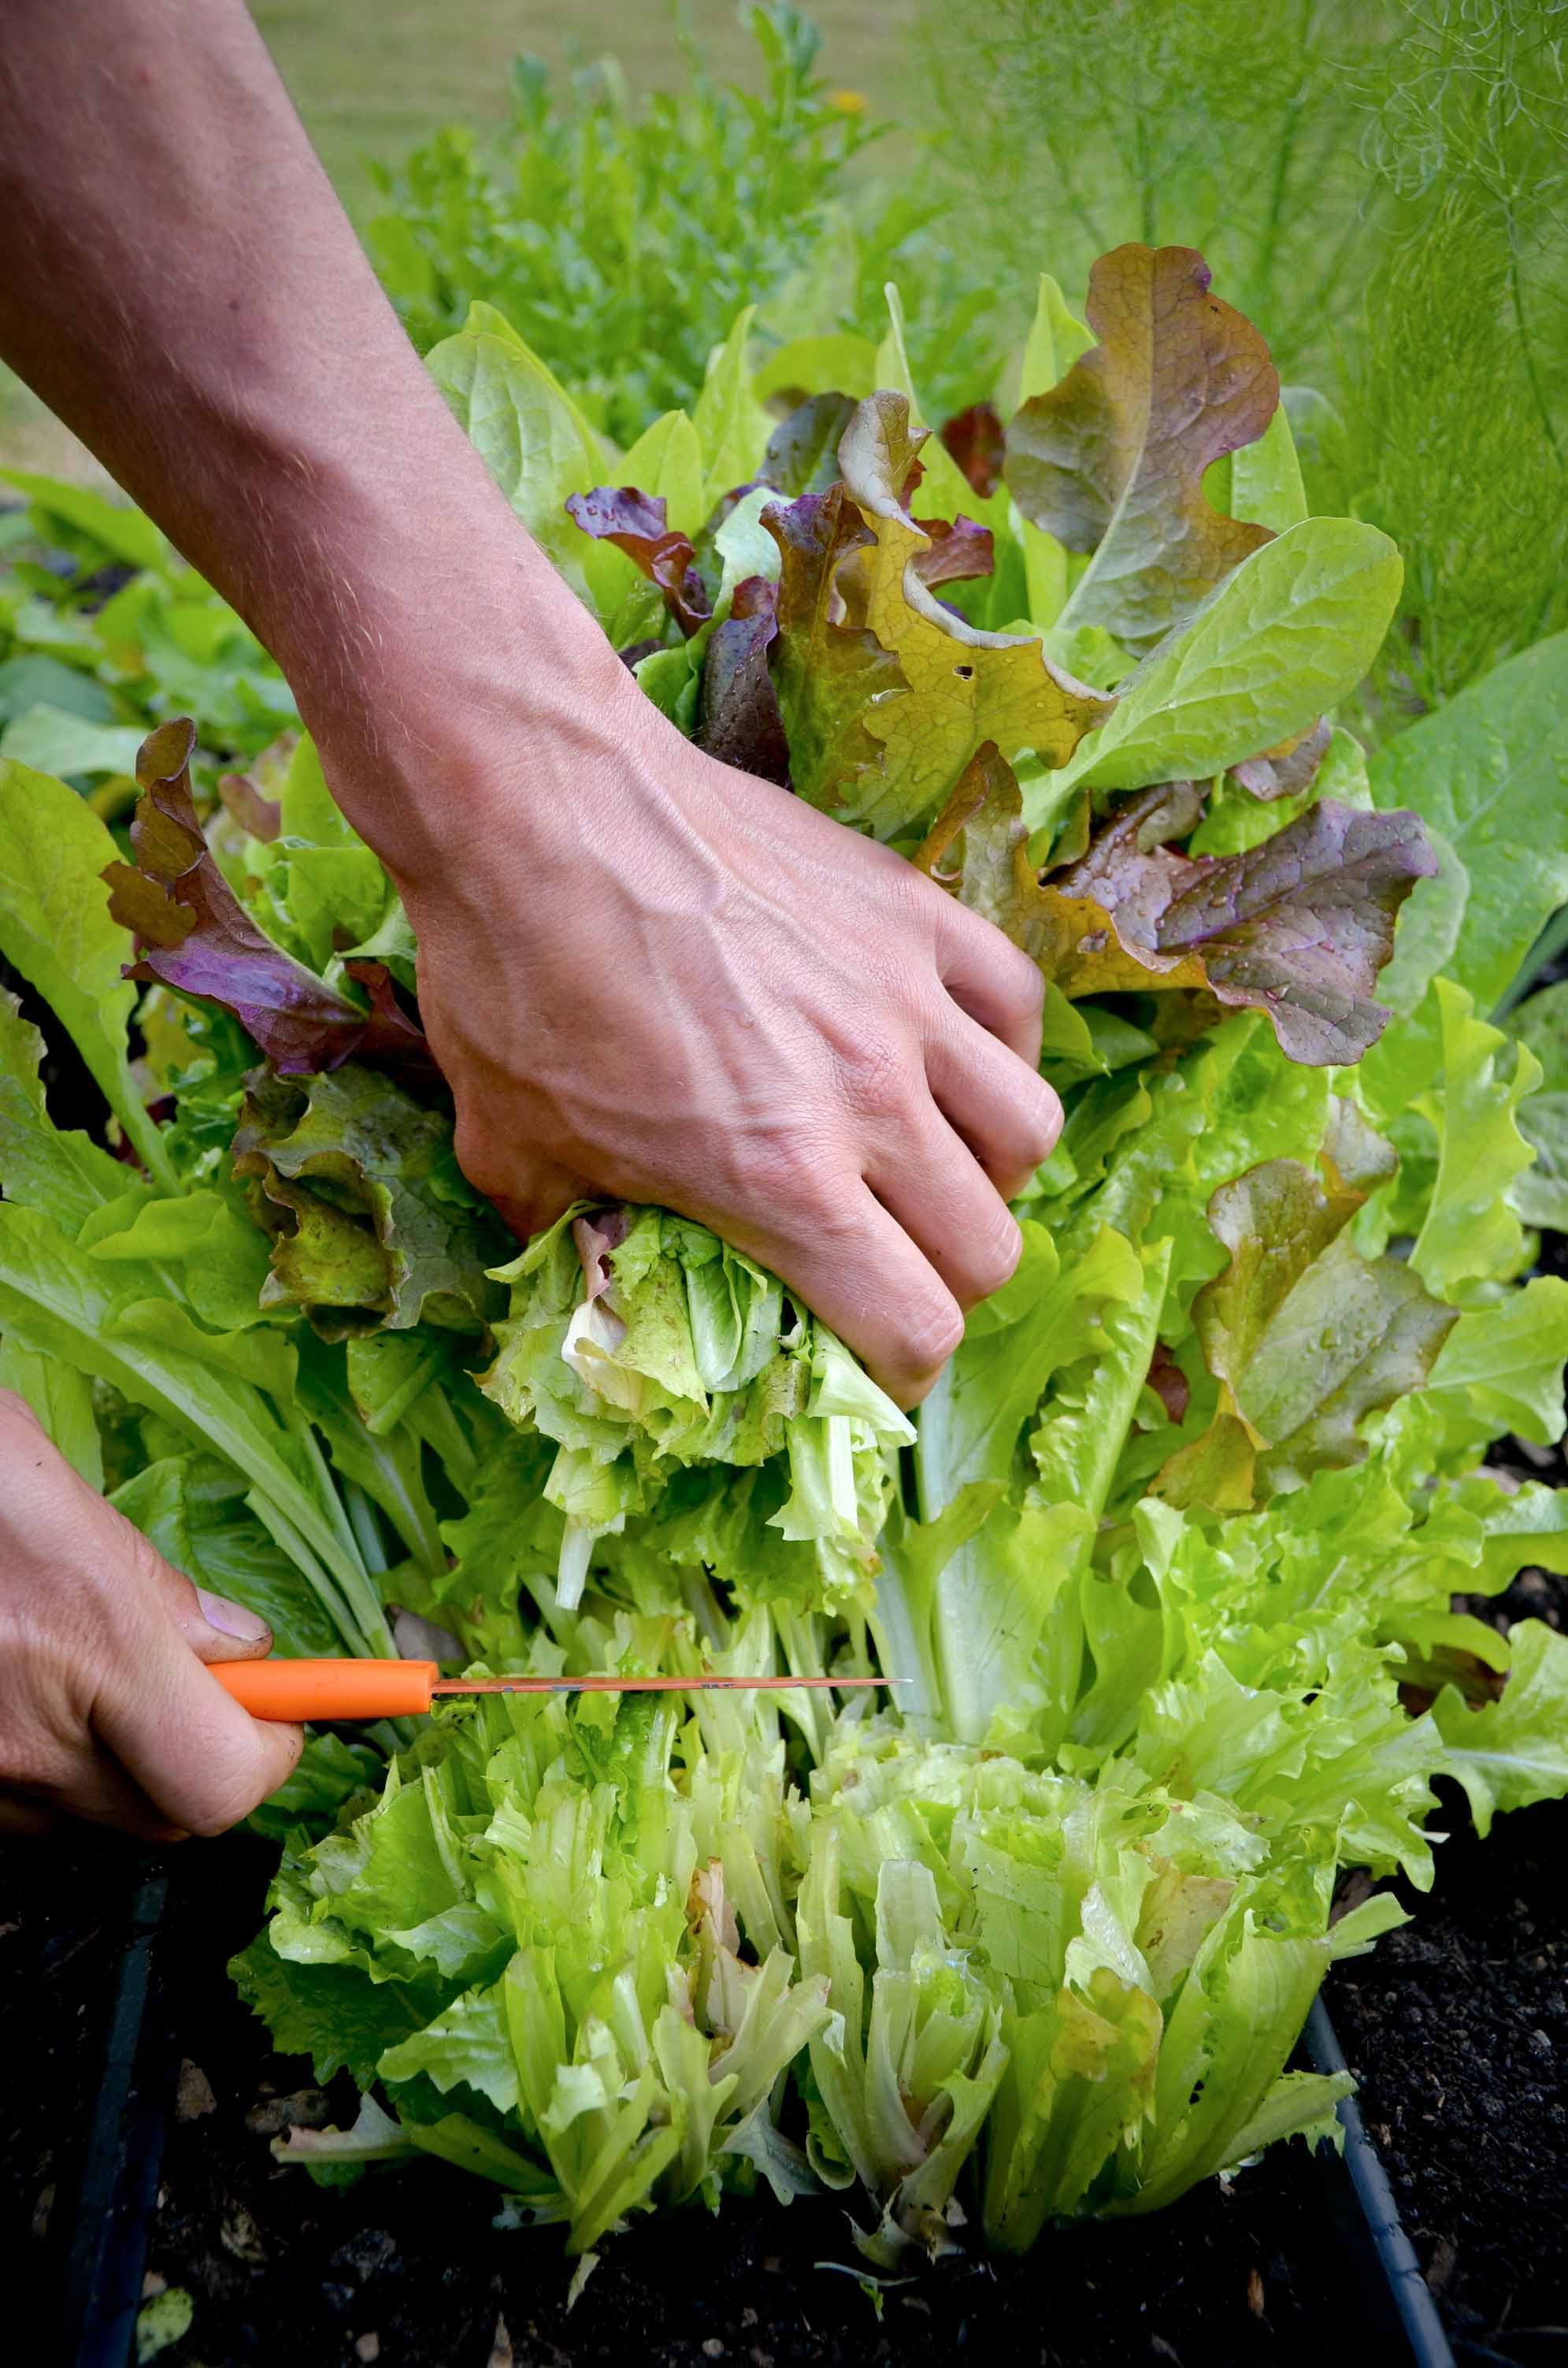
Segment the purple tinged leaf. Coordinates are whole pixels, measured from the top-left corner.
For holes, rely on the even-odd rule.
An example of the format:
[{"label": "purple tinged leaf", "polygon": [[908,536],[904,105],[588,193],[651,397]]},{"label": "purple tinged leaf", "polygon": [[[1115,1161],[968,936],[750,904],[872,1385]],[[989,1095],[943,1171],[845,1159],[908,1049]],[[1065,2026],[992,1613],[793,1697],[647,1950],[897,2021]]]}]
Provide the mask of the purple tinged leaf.
[{"label": "purple tinged leaf", "polygon": [[895,697],[881,697],[862,713],[865,731],[884,751],[879,767],[832,785],[850,818],[887,839],[931,823],[976,750],[989,740],[1006,759],[1027,746],[1045,767],[1066,764],[1086,732],[1105,723],[1114,704],[1054,667],[1038,639],[982,632],[945,609],[921,579],[920,565],[932,551],[931,537],[911,518],[906,505],[924,431],[913,431],[907,397],[884,391],[860,404],[838,450],[846,492],[867,530],[836,559],[832,580],[847,626],[869,631],[881,648],[896,656],[902,687]]},{"label": "purple tinged leaf", "polygon": [[824,493],[764,510],[762,522],[780,549],[780,573],[776,599],[777,643],[772,655],[772,672],[788,742],[791,780],[797,792],[824,809],[860,802],[859,790],[874,783],[883,771],[883,750],[865,727],[865,712],[887,693],[903,689],[906,680],[897,659],[867,627],[849,625],[835,578],[842,559],[871,540],[864,521],[840,483]]},{"label": "purple tinged leaf", "polygon": [[1038,961],[1051,941],[1051,905],[1027,857],[1028,831],[1022,818],[1022,798],[1016,777],[991,742],[978,750],[914,859],[916,867],[954,894],[959,901],[991,922]]},{"label": "purple tinged leaf", "polygon": [[917,577],[928,588],[943,583],[971,580],[991,574],[994,564],[994,538],[991,530],[960,515],[954,521],[915,519],[915,524],[929,539],[930,549],[916,554],[911,564]]},{"label": "purple tinged leaf", "polygon": [[996,408],[989,402],[980,402],[945,421],[939,431],[939,439],[980,500],[989,500],[995,492],[1001,479],[1006,450],[1005,428]]},{"label": "purple tinged leaf", "polygon": [[1209,1224],[1231,1256],[1226,1269],[1199,1292],[1191,1310],[1208,1369],[1221,1384],[1220,1406],[1210,1430],[1167,1462],[1154,1486],[1170,1501],[1233,1511],[1249,1502],[1252,1490],[1295,1486],[1317,1469],[1359,1463],[1367,1452],[1358,1429],[1365,1417],[1424,1384],[1458,1313],[1435,1300],[1405,1262],[1388,1256],[1370,1261],[1358,1255],[1345,1229],[1365,1196],[1289,1158],[1264,1163],[1218,1190],[1210,1203]]},{"label": "purple tinged leaf", "polygon": [[1074,552],[1096,553],[1068,604],[1073,624],[1101,626],[1130,650],[1142,652],[1182,620],[1242,559],[1271,538],[1267,528],[1229,518],[1211,507],[1201,486],[1210,463],[1263,435],[1278,404],[1278,380],[1263,336],[1239,313],[1210,294],[1210,273],[1196,250],[1129,244],[1101,257],[1092,270],[1086,315],[1100,340],[1053,388],[1025,404],[1007,430],[1006,480],[1024,517]]},{"label": "purple tinged leaf", "polygon": [[650,497],[633,488],[601,487],[567,496],[565,508],[581,529],[595,539],[608,541],[628,555],[646,578],[658,586],[678,627],[689,638],[710,614],[711,604],[706,586],[693,565],[694,546],[690,536],[667,527],[665,497]]},{"label": "purple tinged leaf", "polygon": [[838,477],[837,448],[857,407],[855,398],[836,393],[825,393],[809,398],[788,416],[770,436],[755,483],[771,487],[789,499],[826,492]]},{"label": "purple tinged leaf", "polygon": [[1415,814],[1363,813],[1324,800],[1252,850],[1222,859],[1189,859],[1163,842],[1193,827],[1200,806],[1191,784],[1149,791],[1125,810],[1077,863],[1055,877],[1043,894],[1054,910],[1054,943],[1042,959],[1069,997],[1142,985],[1208,989],[1223,1004],[1265,1010],[1288,1057],[1313,1065],[1351,1064],[1376,1041],[1390,1015],[1371,998],[1378,972],[1391,956],[1398,911],[1416,879],[1431,875],[1436,863]]},{"label": "purple tinged leaf", "polygon": [[1322,719],[1312,729],[1273,749],[1231,768],[1231,775],[1241,787],[1260,802],[1270,802],[1299,793],[1310,786],[1321,766],[1332,736],[1332,727]]},{"label": "purple tinged leaf", "polygon": [[436,1074],[426,1039],[398,1007],[389,974],[380,962],[353,962],[348,973],[371,997],[369,1014],[337,993],[264,935],[235,897],[209,850],[192,802],[187,767],[197,734],[188,719],[164,723],[145,740],[137,760],[141,796],[130,832],[136,866],[116,862],[105,868],[111,914],[135,935],[137,959],[125,974],[147,982],[157,979],[190,996],[217,1004],[238,1019],[282,1076],[330,1071],[351,1057],[416,1078]]},{"label": "purple tinged leaf", "polygon": [[736,586],[730,616],[712,631],[704,656],[696,744],[715,759],[781,786],[790,784],[790,751],[767,658],[778,635],[775,589],[764,577],[752,576]]}]

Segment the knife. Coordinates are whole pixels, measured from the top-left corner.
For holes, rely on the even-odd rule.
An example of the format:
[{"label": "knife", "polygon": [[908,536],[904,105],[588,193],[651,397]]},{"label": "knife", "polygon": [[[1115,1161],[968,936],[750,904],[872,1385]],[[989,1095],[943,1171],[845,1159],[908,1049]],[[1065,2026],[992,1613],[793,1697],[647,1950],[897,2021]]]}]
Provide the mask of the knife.
[{"label": "knife", "polygon": [[253,1717],[278,1722],[370,1720],[430,1712],[436,1698],[491,1693],[551,1694],[585,1692],[734,1691],[790,1691],[798,1688],[862,1689],[894,1685],[900,1680],[869,1677],[684,1675],[543,1677],[528,1675],[478,1679],[443,1679],[435,1660],[353,1658],[269,1658],[208,1664],[210,1672]]}]

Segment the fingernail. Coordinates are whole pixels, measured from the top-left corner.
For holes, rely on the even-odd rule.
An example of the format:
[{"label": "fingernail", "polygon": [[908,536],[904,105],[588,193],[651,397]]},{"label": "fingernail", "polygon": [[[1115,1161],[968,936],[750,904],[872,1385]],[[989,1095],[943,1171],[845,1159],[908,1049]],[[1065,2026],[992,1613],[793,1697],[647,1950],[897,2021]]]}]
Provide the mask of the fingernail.
[{"label": "fingernail", "polygon": [[267,1622],[245,1608],[199,1587],[196,1592],[208,1624],[222,1634],[244,1643],[256,1643],[267,1639],[271,1633]]}]

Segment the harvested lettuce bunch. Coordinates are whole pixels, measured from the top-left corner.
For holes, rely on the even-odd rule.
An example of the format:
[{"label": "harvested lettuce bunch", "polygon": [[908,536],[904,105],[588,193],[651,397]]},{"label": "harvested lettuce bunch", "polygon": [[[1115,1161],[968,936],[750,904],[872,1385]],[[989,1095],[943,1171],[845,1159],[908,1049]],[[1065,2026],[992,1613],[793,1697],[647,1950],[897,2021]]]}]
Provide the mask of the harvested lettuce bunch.
[{"label": "harvested lettuce bunch", "polygon": [[579,1601],[595,1539],[656,1508],[664,1490],[686,1466],[767,1473],[780,1501],[761,1519],[785,1541],[810,1546],[822,1600],[837,1608],[862,1592],[877,1566],[876,1543],[891,1496],[892,1451],[913,1440],[913,1427],[825,1327],[795,1304],[778,1281],[701,1225],[653,1208],[575,1209],[494,1276],[512,1287],[510,1317],[495,1326],[498,1353],[480,1386],[511,1420],[558,1442],[544,1494],[567,1515],[559,1580],[562,1609]]},{"label": "harvested lettuce bunch", "polygon": [[[347,2064],[367,2093],[377,2081],[392,2112],[368,2093],[350,2131],[295,2132],[278,2152],[321,2171],[432,2153],[506,2189],[511,2223],[565,2222],[570,2250],[582,2253],[631,2213],[765,2175],[781,2198],[813,2183],[802,2156],[776,2125],[782,2074],[828,2014],[826,1980],[798,1974],[782,1861],[784,1750],[775,1721],[722,1716],[709,1748],[665,1696],[568,1705],[560,1696],[493,1699],[439,1716],[415,1748],[390,1767],[382,1797],[310,1850],[298,1835],[274,1887],[272,1924],[233,1967],[242,1989],[284,2045],[310,2052],[324,2078]],[[624,1626],[608,1650],[640,1662],[650,1642]],[[751,1945],[742,1955],[736,1903]]]}]

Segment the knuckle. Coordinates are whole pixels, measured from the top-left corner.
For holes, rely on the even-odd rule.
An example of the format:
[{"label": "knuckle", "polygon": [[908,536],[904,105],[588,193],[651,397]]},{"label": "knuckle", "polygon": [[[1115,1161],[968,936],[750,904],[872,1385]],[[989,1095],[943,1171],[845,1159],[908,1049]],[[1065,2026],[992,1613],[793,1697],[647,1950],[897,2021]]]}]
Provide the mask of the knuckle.
[{"label": "knuckle", "polygon": [[792,1128],[768,1125],[749,1128],[733,1138],[728,1154],[733,1184],[737,1195],[767,1209],[770,1216],[786,1224],[792,1212],[827,1223],[835,1207],[835,1193],[826,1150],[820,1140]]},{"label": "knuckle", "polygon": [[905,1098],[905,1083],[909,1067],[907,1048],[893,1038],[869,1030],[847,1041],[838,1048],[837,1060],[846,1099],[853,1109],[862,1113],[882,1113],[902,1104]]}]

